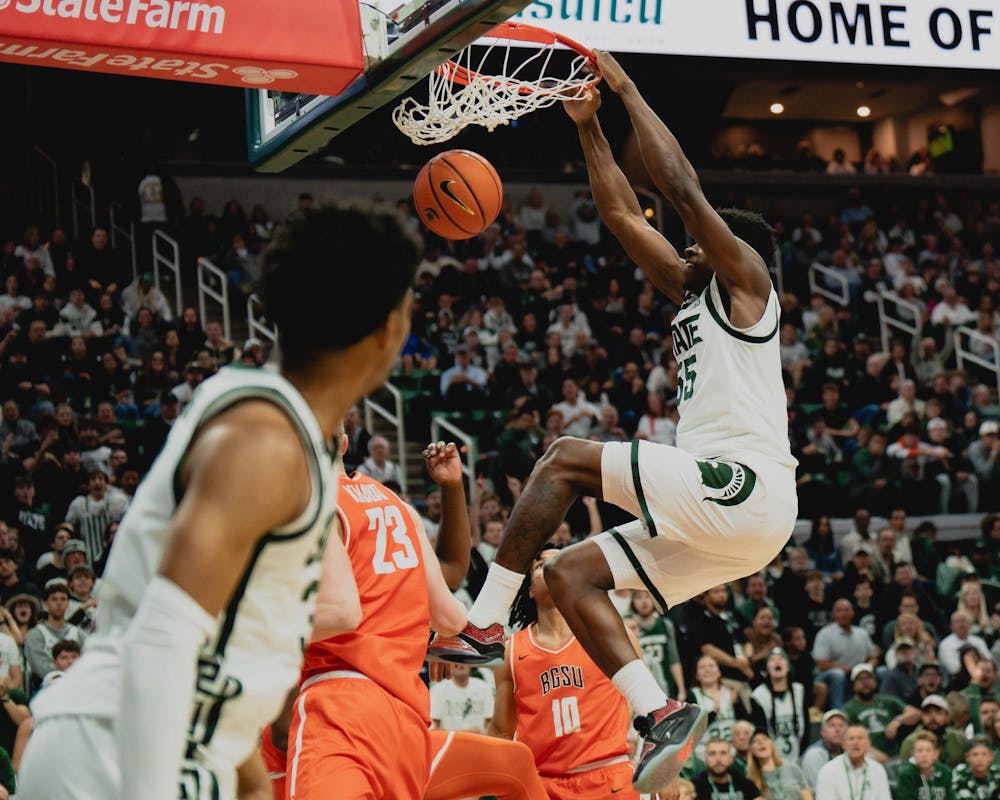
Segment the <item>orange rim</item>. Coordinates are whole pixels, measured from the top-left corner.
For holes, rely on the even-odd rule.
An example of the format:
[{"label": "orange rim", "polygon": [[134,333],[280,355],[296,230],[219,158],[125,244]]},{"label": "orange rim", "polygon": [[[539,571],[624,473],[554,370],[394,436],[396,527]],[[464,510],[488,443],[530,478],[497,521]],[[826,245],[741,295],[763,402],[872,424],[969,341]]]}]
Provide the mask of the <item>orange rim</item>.
[{"label": "orange rim", "polygon": [[[592,71],[596,73],[596,60],[592,50],[564,35],[538,27],[517,22],[502,22],[483,37],[536,43],[545,46],[560,44],[586,58]],[[490,80],[497,86],[507,83],[504,77],[489,77],[464,67],[450,59],[436,68],[437,73],[455,83],[466,85],[478,79]],[[596,77],[583,86],[588,89],[592,88],[600,82],[600,78]],[[521,92],[530,93],[528,89],[522,87]]]}]

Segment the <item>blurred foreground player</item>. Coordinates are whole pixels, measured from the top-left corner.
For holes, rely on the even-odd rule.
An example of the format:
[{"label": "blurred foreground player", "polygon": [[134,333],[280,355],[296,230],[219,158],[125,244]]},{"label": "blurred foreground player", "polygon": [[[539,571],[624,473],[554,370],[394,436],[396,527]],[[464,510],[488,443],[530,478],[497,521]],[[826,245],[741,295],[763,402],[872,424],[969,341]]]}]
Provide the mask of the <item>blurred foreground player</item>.
[{"label": "blurred foreground player", "polygon": [[631,785],[633,771],[627,739],[631,721],[625,699],[589,658],[553,602],[542,574],[545,563],[558,554],[557,550],[544,550],[535,561],[511,612],[511,624],[523,627],[508,640],[505,662],[496,670],[496,700],[489,733],[525,743],[530,749],[550,800],[602,800],[609,797],[636,800],[639,796]]},{"label": "blurred foreground player", "polygon": [[[336,586],[324,579],[319,588],[312,645],[306,651],[301,690],[291,706],[291,717],[276,721],[261,739],[264,760],[273,781],[275,799],[326,800],[334,790],[338,800],[421,798],[448,800],[493,793],[518,800],[545,800],[528,749],[521,745],[468,734],[429,730],[429,693],[419,674],[432,626],[457,632],[465,623],[465,609],[452,595],[417,513],[383,485],[359,472],[342,478],[337,512],[361,601],[362,621],[355,631],[339,634],[350,625],[341,602],[329,594]],[[429,476],[442,487],[443,503],[438,547],[456,587],[468,568],[471,538],[462,482],[461,458],[454,444],[434,443],[425,452]]]},{"label": "blurred foreground player", "polygon": [[493,664],[503,656],[503,620],[535,553],[557,528],[571,504],[581,495],[600,497],[635,515],[640,520],[567,549],[546,564],[546,582],[558,608],[588,654],[622,692],[637,715],[634,725],[644,739],[633,785],[644,793],[670,784],[707,726],[707,713],[696,706],[668,699],[632,646],[607,593],[610,588],[645,588],[662,611],[711,587],[752,574],[766,566],[787,542],[796,518],[795,462],[790,453],[777,332],[780,309],[768,270],[774,254],[773,232],[760,216],[739,210],[715,211],[702,192],[697,176],[671,133],[642,98],[613,57],[599,51],[596,64],[611,89],[619,93],[629,113],[648,173],[678,212],[695,241],[683,257],[648,223],[596,120],[601,98],[595,88],[583,99],[563,104],[578,128],[600,216],[647,278],[681,308],[672,324],[673,351],[679,367],[677,447],[646,441],[603,444],[566,437],[557,439],[537,465],[512,514],[487,581],[469,615],[469,624],[458,637],[435,639],[429,658]]},{"label": "blurred foreground player", "polygon": [[[259,731],[277,712],[297,679],[336,498],[335,435],[351,402],[382,384],[409,330],[412,280],[419,248],[390,216],[327,208],[309,214],[289,225],[267,253],[262,292],[267,317],[280,329],[280,370],[227,368],[201,385],[175,425],[119,529],[102,582],[96,632],[77,665],[39,697],[33,709],[37,726],[22,762],[19,795],[26,800],[98,800],[257,797],[268,785],[257,751]],[[325,556],[347,564],[342,545],[334,541]],[[350,298],[334,317],[329,314],[330,297]],[[349,571],[340,585],[349,601],[355,597]]]}]

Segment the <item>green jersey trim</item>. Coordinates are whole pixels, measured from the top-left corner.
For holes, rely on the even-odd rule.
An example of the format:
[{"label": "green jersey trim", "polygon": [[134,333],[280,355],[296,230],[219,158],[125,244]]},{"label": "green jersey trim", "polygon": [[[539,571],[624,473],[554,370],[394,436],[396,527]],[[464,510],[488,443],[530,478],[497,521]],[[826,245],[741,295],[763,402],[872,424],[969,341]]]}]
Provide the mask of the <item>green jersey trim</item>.
[{"label": "green jersey trim", "polygon": [[669,607],[662,595],[643,568],[637,557],[622,535],[615,529],[611,529],[609,533],[622,549],[631,565],[659,608],[661,613],[665,613]]},{"label": "green jersey trim", "polygon": [[716,306],[712,298],[711,285],[705,291],[705,302],[710,314],[719,326],[726,332],[735,338],[749,343],[758,344],[762,344],[768,342],[777,334],[779,326],[779,321],[777,312],[775,318],[775,324],[773,329],[765,336],[753,336],[737,330],[732,326]]},{"label": "green jersey trim", "polygon": [[632,441],[631,454],[631,467],[633,482],[637,500],[644,519],[651,537],[658,536],[655,524],[649,510],[642,487],[638,461],[639,451],[639,439]]}]

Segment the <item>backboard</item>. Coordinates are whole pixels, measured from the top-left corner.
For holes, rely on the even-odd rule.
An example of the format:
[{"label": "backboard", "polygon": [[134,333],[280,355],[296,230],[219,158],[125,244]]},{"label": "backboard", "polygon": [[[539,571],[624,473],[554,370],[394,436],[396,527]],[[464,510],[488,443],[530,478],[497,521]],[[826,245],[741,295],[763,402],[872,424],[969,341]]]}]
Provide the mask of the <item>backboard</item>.
[{"label": "backboard", "polygon": [[249,161],[256,170],[263,172],[280,172],[304,158],[373,111],[403,94],[440,64],[528,5],[532,0],[415,0],[387,14],[366,2],[360,3],[367,69],[337,97],[289,93],[272,90],[246,90],[246,108]]}]

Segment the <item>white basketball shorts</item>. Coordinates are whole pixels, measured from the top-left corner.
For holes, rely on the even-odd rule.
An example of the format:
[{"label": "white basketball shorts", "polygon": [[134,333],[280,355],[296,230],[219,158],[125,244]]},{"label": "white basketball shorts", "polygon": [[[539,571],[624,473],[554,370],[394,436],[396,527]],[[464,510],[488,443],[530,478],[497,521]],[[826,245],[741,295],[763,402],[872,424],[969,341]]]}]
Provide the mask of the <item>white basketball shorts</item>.
[{"label": "white basketball shorts", "polygon": [[717,585],[748,576],[766,567],[788,542],[798,513],[794,470],[761,460],[751,466],[735,462],[701,460],[673,446],[638,440],[626,443],[605,443],[601,466],[604,499],[637,516],[636,521],[593,537],[601,549],[611,569],[616,588],[648,589],[661,610],[685,601]]}]

